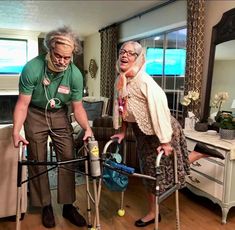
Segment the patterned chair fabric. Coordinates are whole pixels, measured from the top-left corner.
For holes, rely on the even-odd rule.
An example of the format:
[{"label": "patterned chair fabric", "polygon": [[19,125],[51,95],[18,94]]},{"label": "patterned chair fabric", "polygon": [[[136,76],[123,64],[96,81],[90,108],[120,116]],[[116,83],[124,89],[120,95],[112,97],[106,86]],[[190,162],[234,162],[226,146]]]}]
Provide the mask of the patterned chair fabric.
[{"label": "patterned chair fabric", "polygon": [[[107,116],[105,117],[101,117],[94,120],[92,129],[96,140],[98,141],[99,148],[99,152],[102,153],[105,145],[109,141],[111,136],[115,134],[117,132],[113,127],[112,117],[111,116]],[[125,137],[127,151],[126,154],[126,164],[131,167],[133,167],[138,170],[139,170],[138,159],[137,161],[136,150],[136,141],[135,136],[131,127],[127,127],[126,139]],[[120,154],[124,155],[123,154],[123,145],[121,145]],[[111,151],[115,149],[113,148],[112,150],[112,146],[110,146]]]},{"label": "patterned chair fabric", "polygon": [[91,102],[83,100],[83,106],[86,111],[87,115],[89,121],[93,121],[97,118],[98,118],[102,116],[103,106],[104,102],[102,101],[97,101]]},{"label": "patterned chair fabric", "polygon": [[87,96],[85,97],[83,97],[83,101],[88,102],[92,102],[103,101],[102,116],[106,116],[107,115],[109,110],[110,102],[109,98],[100,96],[101,97]]}]

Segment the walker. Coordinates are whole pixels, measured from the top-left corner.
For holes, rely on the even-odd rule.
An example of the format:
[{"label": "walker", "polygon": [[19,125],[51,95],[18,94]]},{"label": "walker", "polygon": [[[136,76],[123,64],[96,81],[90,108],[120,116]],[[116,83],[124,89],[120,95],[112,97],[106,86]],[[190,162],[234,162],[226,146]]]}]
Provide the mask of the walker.
[{"label": "walker", "polygon": [[[179,195],[178,191],[180,187],[180,184],[178,180],[177,161],[177,156],[175,152],[174,155],[174,185],[169,189],[162,194],[160,196],[159,178],[160,172],[161,174],[160,168],[160,164],[161,158],[164,152],[162,151],[157,155],[155,167],[156,167],[156,178],[154,177],[143,174],[135,173],[133,168],[131,168],[123,164],[116,164],[116,168],[117,169],[113,168],[114,170],[118,170],[119,172],[128,173],[128,175],[133,176],[144,178],[157,181],[156,182],[156,192],[155,201],[156,205],[155,220],[155,230],[159,230],[159,204],[167,198],[173,193],[175,192],[176,217],[176,230],[180,230],[179,211]],[[121,196],[120,207],[118,210],[118,214],[120,217],[125,215],[124,205],[124,192],[121,192]],[[104,148],[102,155],[106,155],[107,151],[109,147],[113,142],[118,141],[115,139],[107,142]],[[126,161],[126,144],[124,141],[123,162],[124,164]],[[105,167],[111,167],[106,164],[105,163]]]},{"label": "walker", "polygon": [[[177,164],[177,156],[178,155],[174,154],[174,163],[175,181],[174,186],[160,196],[159,180],[160,170],[160,163],[163,151],[157,156],[156,161],[156,178],[147,175],[136,173],[134,169],[125,165],[126,159],[126,145],[124,141],[123,163],[115,163],[115,167],[108,164],[105,160],[108,154],[114,154],[107,151],[112,143],[117,143],[117,139],[114,139],[107,142],[101,155],[99,154],[99,150],[97,141],[92,136],[89,140],[87,145],[84,145],[84,156],[80,157],[76,159],[66,161],[48,162],[26,161],[22,161],[22,156],[24,153],[23,145],[21,141],[20,145],[18,159],[17,187],[17,195],[16,218],[16,230],[20,230],[21,190],[21,185],[26,182],[36,177],[61,165],[72,163],[75,163],[81,161],[85,161],[85,175],[86,181],[87,203],[87,215],[88,229],[93,230],[101,230],[99,211],[99,204],[101,195],[102,179],[102,173],[104,167],[108,167],[114,170],[129,176],[134,176],[148,179],[156,181],[156,202],[155,225],[155,230],[159,230],[158,225],[159,208],[159,204],[173,193],[175,192],[176,208],[176,229],[180,230],[179,217],[179,201],[178,190],[180,186],[178,181]],[[26,180],[22,182],[22,165],[52,165],[53,167],[42,173]],[[117,213],[120,216],[125,216],[124,204],[124,191],[121,193],[120,206]],[[93,195],[91,194],[90,189],[90,185],[89,181],[90,177],[92,179],[93,189]],[[91,206],[92,202],[94,205],[94,219],[92,225],[92,211]],[[113,153],[117,155],[117,152]]]},{"label": "walker", "polygon": [[[17,181],[17,195],[16,214],[16,230],[20,230],[21,228],[20,222],[21,212],[21,206],[22,202],[21,201],[22,185],[30,180],[35,178],[45,173],[54,169],[59,166],[61,166],[67,164],[76,163],[82,161],[87,161],[87,157],[81,157],[77,159],[75,159],[64,161],[56,161],[58,162],[49,161],[41,162],[43,161],[30,160],[32,161],[23,160],[23,156],[25,156],[25,149],[23,146],[23,142],[20,142],[19,145],[18,162]],[[51,168],[44,171],[34,176],[23,181],[22,180],[22,167],[29,165],[48,165],[52,166]]]}]

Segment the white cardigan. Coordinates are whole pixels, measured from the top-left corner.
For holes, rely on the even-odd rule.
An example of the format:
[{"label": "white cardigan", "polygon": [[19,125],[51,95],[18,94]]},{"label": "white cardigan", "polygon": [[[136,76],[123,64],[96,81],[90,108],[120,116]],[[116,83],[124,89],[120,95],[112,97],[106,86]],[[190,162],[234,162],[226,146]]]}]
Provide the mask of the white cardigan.
[{"label": "white cardigan", "polygon": [[[127,111],[129,111],[133,114],[138,125],[142,132],[148,135],[156,135],[159,139],[161,143],[167,143],[171,141],[172,135],[172,130],[170,116],[170,111],[168,107],[167,99],[165,93],[159,85],[154,81],[152,77],[147,74],[142,68],[134,78],[128,79],[127,89],[128,91],[128,100]],[[114,122],[114,128],[118,129],[118,120],[117,91],[116,96],[114,104],[114,112],[113,116]]]}]

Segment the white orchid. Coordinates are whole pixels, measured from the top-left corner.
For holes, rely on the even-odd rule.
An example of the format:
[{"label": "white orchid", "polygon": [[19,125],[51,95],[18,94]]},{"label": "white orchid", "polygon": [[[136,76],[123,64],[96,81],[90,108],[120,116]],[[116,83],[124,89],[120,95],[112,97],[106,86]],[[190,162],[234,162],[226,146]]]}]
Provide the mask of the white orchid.
[{"label": "white orchid", "polygon": [[185,106],[187,106],[193,101],[197,101],[195,100],[199,99],[199,92],[195,91],[189,91],[187,95],[185,95],[181,101],[181,104]]},{"label": "white orchid", "polygon": [[188,96],[184,96],[182,100],[181,99],[181,104],[185,106],[188,106],[191,102],[191,101]]},{"label": "white orchid", "polygon": [[218,92],[220,93],[216,93],[212,102],[212,107],[217,108],[219,108],[219,111],[221,107],[223,102],[225,102],[229,97],[229,96],[228,92]]},{"label": "white orchid", "polygon": [[199,99],[199,92],[195,91],[189,91],[188,93],[188,97],[194,101],[198,99]]}]

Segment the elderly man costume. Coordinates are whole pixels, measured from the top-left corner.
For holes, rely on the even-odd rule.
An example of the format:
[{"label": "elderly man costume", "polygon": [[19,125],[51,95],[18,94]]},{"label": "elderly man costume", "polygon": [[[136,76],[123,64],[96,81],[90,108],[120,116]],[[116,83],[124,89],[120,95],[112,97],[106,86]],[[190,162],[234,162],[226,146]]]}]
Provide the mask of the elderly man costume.
[{"label": "elderly man costume", "polygon": [[[73,33],[71,29],[66,26],[50,32],[45,37],[44,44],[47,50],[46,54],[38,56],[31,60],[24,66],[19,83],[19,96],[14,113],[14,121],[13,136],[14,144],[17,148],[21,140],[27,147],[28,160],[47,161],[47,145],[48,137],[50,136],[57,156],[57,160],[63,161],[73,159],[73,148],[72,129],[67,114],[68,109],[67,105],[71,103],[74,113],[75,118],[85,131],[84,140],[93,135],[88,122],[87,116],[82,104],[83,78],[79,69],[72,63],[73,54],[81,51],[80,43],[77,35]],[[82,226],[86,225],[86,221],[77,211],[73,204],[75,200],[75,177],[74,172],[59,167],[58,176],[58,203],[63,204],[63,216],[72,223],[78,226]],[[29,184],[31,205],[34,206],[42,207],[42,222],[45,227],[50,228],[55,226],[55,222],[51,202],[51,196],[49,182],[47,173],[31,180]],[[46,170],[46,166],[29,166],[29,176],[32,177]],[[20,130],[24,124],[25,138],[20,135]]]}]

